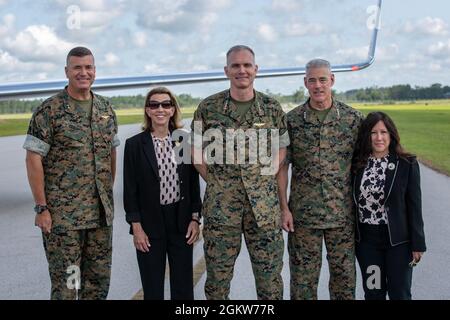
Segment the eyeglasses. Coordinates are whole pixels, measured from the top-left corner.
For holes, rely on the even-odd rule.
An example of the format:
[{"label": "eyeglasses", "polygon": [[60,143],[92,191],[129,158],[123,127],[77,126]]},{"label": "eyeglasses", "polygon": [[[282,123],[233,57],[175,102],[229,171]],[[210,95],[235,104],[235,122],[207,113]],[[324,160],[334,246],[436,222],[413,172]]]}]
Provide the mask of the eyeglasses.
[{"label": "eyeglasses", "polygon": [[169,109],[173,107],[173,105],[171,101],[161,101],[163,102],[155,101],[150,101],[147,106],[149,108],[152,110],[155,110],[159,108],[160,106],[165,109]]}]

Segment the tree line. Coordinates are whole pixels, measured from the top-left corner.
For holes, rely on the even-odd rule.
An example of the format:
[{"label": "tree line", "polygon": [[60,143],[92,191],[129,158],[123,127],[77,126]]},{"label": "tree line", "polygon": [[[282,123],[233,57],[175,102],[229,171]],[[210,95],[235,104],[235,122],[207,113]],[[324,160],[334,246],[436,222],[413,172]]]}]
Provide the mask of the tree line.
[{"label": "tree line", "polygon": [[[45,99],[35,99],[33,100],[16,100],[0,101],[0,114],[32,113]],[[145,96],[141,95],[137,95],[135,96],[116,96],[108,98],[111,102],[115,109],[142,108],[145,102]],[[198,105],[202,99],[202,98],[193,97],[189,94],[181,94],[177,96],[177,100],[181,107],[188,107],[194,105]]]},{"label": "tree line", "polygon": [[443,99],[450,99],[450,86],[444,86],[438,83],[435,83],[428,87],[423,87],[417,86],[413,87],[409,84],[405,85],[396,85],[389,87],[373,87],[362,89],[349,90],[343,93],[338,93],[337,97],[347,101],[366,101],[370,102],[381,101],[403,101],[420,100]]},{"label": "tree line", "polygon": [[[350,90],[343,92],[339,92],[333,91],[334,96],[339,100],[346,102],[352,102],[356,101],[367,102],[382,102],[422,100],[441,99],[450,99],[450,86],[444,85],[437,83],[428,87],[424,87],[407,85],[396,85],[388,87],[373,87]],[[37,99],[35,100],[22,100],[0,101],[0,114],[31,113],[42,103],[43,99]],[[140,95],[135,96],[117,96],[109,98],[113,105],[116,109],[137,108],[141,108],[144,104],[146,96]],[[289,103],[299,104],[307,99],[307,92],[302,86],[292,94],[288,95],[273,93],[268,89],[265,93],[275,98],[282,104]],[[181,107],[186,107],[198,105],[203,98],[197,97],[193,97],[189,94],[179,94],[177,97]]]}]

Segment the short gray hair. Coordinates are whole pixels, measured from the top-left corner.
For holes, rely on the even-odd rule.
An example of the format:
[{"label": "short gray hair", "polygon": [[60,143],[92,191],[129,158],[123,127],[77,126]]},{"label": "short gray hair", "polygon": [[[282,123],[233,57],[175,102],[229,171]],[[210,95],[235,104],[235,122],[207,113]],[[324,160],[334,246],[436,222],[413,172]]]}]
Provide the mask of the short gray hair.
[{"label": "short gray hair", "polygon": [[227,51],[226,57],[227,61],[227,65],[228,65],[229,57],[231,54],[231,53],[244,50],[248,51],[252,54],[253,58],[254,61],[255,59],[255,54],[253,50],[248,46],[244,45],[236,45],[232,47]]},{"label": "short gray hair", "polygon": [[306,65],[306,71],[307,73],[310,69],[319,68],[327,68],[331,73],[331,66],[329,61],[322,59],[312,59],[314,60],[310,60]]}]

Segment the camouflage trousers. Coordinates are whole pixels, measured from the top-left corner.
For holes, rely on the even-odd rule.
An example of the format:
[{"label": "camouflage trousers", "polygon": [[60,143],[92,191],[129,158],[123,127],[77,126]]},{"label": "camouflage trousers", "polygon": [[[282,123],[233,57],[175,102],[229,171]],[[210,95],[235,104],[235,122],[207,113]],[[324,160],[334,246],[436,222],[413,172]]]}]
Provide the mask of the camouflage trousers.
[{"label": "camouflage trousers", "polygon": [[229,217],[228,223],[224,224],[218,223],[208,218],[208,212],[204,213],[205,223],[203,231],[205,260],[207,272],[205,287],[205,294],[208,300],[224,300],[229,299],[230,285],[232,279],[235,262],[241,248],[241,241],[243,233],[250,257],[256,285],[257,297],[261,300],[279,300],[283,298],[283,281],[281,275],[283,260],[284,241],[280,226],[270,226],[258,228],[249,202],[246,199],[241,203],[223,204],[221,208],[216,208],[220,213]]},{"label": "camouflage trousers", "polygon": [[[96,229],[76,230],[58,234],[52,233],[43,235],[44,247],[48,263],[51,282],[51,300],[73,300],[77,298],[85,300],[95,300],[106,299],[109,290],[112,256],[112,227],[101,227]],[[80,290],[77,290],[75,285],[78,280]]]},{"label": "camouflage trousers", "polygon": [[312,229],[296,226],[294,233],[290,233],[288,239],[288,250],[290,259],[290,271],[291,279],[290,284],[291,300],[313,300],[317,299],[317,289],[319,280],[322,258],[322,243],[325,242],[330,275],[329,284],[330,300],[351,300],[355,299],[355,287],[356,283],[354,229],[352,224],[341,228],[319,229]]}]

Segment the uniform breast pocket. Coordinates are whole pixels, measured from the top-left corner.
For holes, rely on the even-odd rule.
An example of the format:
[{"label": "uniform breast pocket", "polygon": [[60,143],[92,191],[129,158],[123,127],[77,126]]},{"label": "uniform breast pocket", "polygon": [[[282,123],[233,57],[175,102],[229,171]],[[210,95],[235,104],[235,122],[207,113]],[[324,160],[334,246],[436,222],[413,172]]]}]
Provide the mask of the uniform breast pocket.
[{"label": "uniform breast pocket", "polygon": [[331,149],[336,153],[340,155],[345,157],[349,156],[351,157],[353,152],[354,146],[354,140],[353,135],[349,132],[340,132],[331,136],[329,141]]},{"label": "uniform breast pocket", "polygon": [[302,153],[309,152],[314,152],[318,146],[319,140],[315,137],[313,132],[297,127],[292,127],[289,133],[292,146],[296,152]]},{"label": "uniform breast pocket", "polygon": [[84,129],[82,128],[77,126],[71,125],[66,125],[68,126],[64,126],[61,141],[64,147],[71,148],[79,148],[83,147],[86,143],[87,135]]},{"label": "uniform breast pocket", "polygon": [[227,127],[227,124],[216,121],[212,121],[208,123],[207,123],[205,128],[204,129],[203,135],[204,141],[216,141],[216,139],[219,143],[221,141],[225,141],[225,138],[227,133],[226,129],[231,129],[231,127]]}]

